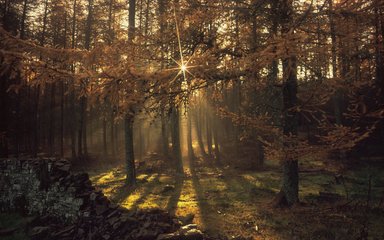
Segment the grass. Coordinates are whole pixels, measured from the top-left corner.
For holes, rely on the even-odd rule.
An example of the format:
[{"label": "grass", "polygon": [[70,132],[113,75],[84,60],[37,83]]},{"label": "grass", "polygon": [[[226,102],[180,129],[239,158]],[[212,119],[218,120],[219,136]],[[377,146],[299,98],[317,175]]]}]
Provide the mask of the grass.
[{"label": "grass", "polygon": [[[203,164],[191,169],[186,169],[186,177],[175,177],[170,172],[153,174],[143,173],[138,176],[139,181],[134,191],[124,190],[124,183],[123,172],[117,168],[102,174],[95,174],[92,178],[95,184],[101,188],[105,194],[126,208],[159,208],[167,210],[171,213],[182,217],[192,213],[196,216],[193,221],[205,231],[212,235],[225,235],[230,237],[243,236],[253,239],[347,239],[364,235],[367,228],[370,239],[384,239],[384,231],[381,226],[384,222],[383,208],[376,209],[384,190],[382,169],[359,168],[345,172],[345,185],[350,196],[355,200],[351,203],[345,201],[337,205],[326,203],[318,202],[319,192],[329,192],[345,196],[346,194],[344,185],[335,183],[334,173],[327,171],[311,171],[300,173],[300,198],[303,203],[290,209],[278,209],[271,207],[272,200],[280,188],[280,171],[274,166],[263,172],[243,172],[224,168],[210,167]],[[367,179],[368,175],[372,175],[371,205],[369,209],[365,206],[367,191]],[[173,191],[163,192],[164,187],[168,185],[174,186]],[[322,164],[315,164],[311,163],[310,167],[318,168]]]}]

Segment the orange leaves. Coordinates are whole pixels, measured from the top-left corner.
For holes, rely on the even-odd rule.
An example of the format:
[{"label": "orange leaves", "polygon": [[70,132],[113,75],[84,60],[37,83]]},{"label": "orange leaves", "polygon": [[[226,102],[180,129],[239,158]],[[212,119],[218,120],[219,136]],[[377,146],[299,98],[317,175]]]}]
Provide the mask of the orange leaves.
[{"label": "orange leaves", "polygon": [[321,127],[325,134],[317,136],[323,144],[327,146],[328,150],[350,150],[359,142],[367,138],[374,129],[374,127],[367,127],[365,130],[359,127],[355,127],[339,125],[335,124],[336,125],[325,125]]}]

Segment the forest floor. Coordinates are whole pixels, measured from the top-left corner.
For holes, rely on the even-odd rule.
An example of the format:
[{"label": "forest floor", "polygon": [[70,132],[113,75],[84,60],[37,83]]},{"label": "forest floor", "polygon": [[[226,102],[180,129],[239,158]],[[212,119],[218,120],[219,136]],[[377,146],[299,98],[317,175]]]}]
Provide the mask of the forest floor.
[{"label": "forest floor", "polygon": [[[335,177],[335,173],[327,170],[326,166],[312,161],[301,163],[300,182],[300,195],[301,203],[289,209],[275,208],[272,204],[274,198],[279,190],[281,173],[276,164],[270,164],[262,171],[246,171],[216,166],[208,161],[199,160],[193,168],[185,167],[185,176],[179,177],[168,169],[160,172],[153,167],[139,167],[138,182],[134,189],[128,189],[124,184],[124,166],[106,167],[105,172],[101,169],[90,171],[91,181],[114,201],[129,209],[136,208],[159,208],[167,210],[182,219],[192,219],[200,228],[213,237],[219,237],[224,236],[230,239],[282,239],[384,239],[384,205],[383,201],[384,189],[384,172],[383,166],[373,167],[364,164],[353,170],[344,170],[342,176]],[[153,154],[153,162],[159,161],[158,156]]]}]

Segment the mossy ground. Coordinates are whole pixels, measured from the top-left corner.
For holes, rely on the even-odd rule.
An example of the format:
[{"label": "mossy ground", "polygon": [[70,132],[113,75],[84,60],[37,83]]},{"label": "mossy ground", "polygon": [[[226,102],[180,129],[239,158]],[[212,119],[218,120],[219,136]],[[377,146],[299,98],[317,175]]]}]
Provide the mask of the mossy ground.
[{"label": "mossy ground", "polygon": [[[178,216],[184,216],[191,213],[195,215],[194,222],[211,235],[223,235],[231,237],[242,236],[252,239],[363,239],[367,236],[371,239],[384,239],[384,231],[382,227],[384,223],[383,206],[379,206],[384,190],[383,172],[381,168],[362,167],[356,170],[344,171],[344,184],[336,184],[333,172],[327,171],[325,167],[318,164],[303,162],[300,167],[312,170],[300,172],[300,198],[302,203],[289,209],[274,208],[271,203],[280,187],[280,171],[276,165],[271,164],[263,171],[242,171],[231,169],[227,167],[222,168],[200,162],[193,169],[185,167],[185,177],[178,177],[170,171],[162,171],[158,173],[142,173],[138,175],[138,183],[134,189],[128,189],[124,184],[124,171],[119,167],[92,175],[93,182],[103,190],[105,194],[118,203],[127,208],[162,208]],[[319,192],[331,192],[345,197],[348,191],[348,197],[336,202],[322,201],[319,197]],[[165,185],[173,185],[174,190],[163,192]],[[371,181],[371,191],[368,193],[369,177]],[[370,201],[367,206],[367,199],[369,194]],[[320,171],[315,168],[324,167]]]}]

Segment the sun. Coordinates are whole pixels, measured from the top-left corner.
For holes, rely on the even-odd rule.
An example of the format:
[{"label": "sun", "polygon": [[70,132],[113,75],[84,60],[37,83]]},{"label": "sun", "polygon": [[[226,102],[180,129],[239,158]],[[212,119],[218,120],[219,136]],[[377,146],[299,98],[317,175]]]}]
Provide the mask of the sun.
[{"label": "sun", "polygon": [[187,66],[184,64],[182,64],[180,68],[181,68],[181,71],[185,72],[187,70]]}]

